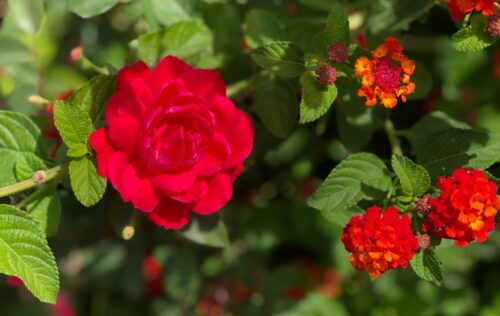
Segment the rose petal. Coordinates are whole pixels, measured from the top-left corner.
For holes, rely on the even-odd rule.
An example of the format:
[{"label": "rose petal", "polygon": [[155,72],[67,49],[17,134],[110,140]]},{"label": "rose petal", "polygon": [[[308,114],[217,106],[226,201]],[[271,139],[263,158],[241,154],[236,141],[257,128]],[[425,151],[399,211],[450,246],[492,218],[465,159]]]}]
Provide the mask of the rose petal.
[{"label": "rose petal", "polygon": [[196,173],[201,176],[208,176],[213,174],[221,170],[227,158],[231,154],[231,149],[227,141],[221,134],[215,133],[210,141],[207,145],[205,151],[202,156],[199,162],[195,165]]},{"label": "rose petal", "polygon": [[108,178],[110,182],[113,186],[120,194],[123,200],[127,202],[130,201],[129,195],[126,191],[123,184],[122,178],[125,168],[130,164],[129,160],[127,156],[124,152],[119,151],[115,151],[110,157],[107,165],[108,169]]},{"label": "rose petal", "polygon": [[193,94],[208,97],[212,97],[215,95],[226,96],[226,89],[225,84],[220,75],[218,71],[206,69],[193,69],[186,72],[180,77],[184,80],[187,90],[193,92]]},{"label": "rose petal", "polygon": [[192,69],[190,65],[175,57],[171,56],[167,56],[160,61],[153,71],[149,81],[149,85],[152,89],[151,90],[157,93],[162,90],[164,86],[184,73]]},{"label": "rose petal", "polygon": [[96,151],[97,169],[98,174],[102,177],[107,178],[108,162],[111,155],[114,151],[114,148],[110,145],[106,135],[106,128],[100,128],[92,133],[89,137],[89,141],[92,147]]},{"label": "rose petal", "polygon": [[107,117],[108,129],[108,135],[111,143],[118,148],[130,154],[137,154],[135,151],[139,128],[139,122],[137,117],[133,113],[127,112],[127,108],[133,108],[135,101],[131,100],[123,104],[120,115],[110,115]]},{"label": "rose petal", "polygon": [[193,206],[192,210],[197,213],[203,215],[207,215],[215,212],[219,210],[226,205],[231,198],[232,194],[232,182],[231,178],[228,174],[220,173],[214,176],[208,183],[208,190],[207,194],[203,197]]},{"label": "rose petal", "polygon": [[185,225],[189,220],[189,216],[190,210],[183,204],[174,201],[168,198],[164,198],[156,208],[152,212],[148,214],[149,218],[157,225],[162,227],[166,229],[178,229]]},{"label": "rose petal", "polygon": [[151,75],[151,71],[149,67],[142,61],[138,61],[138,62],[131,66],[122,68],[119,72],[116,77],[116,86],[118,90],[125,88],[127,83],[134,79],[139,78],[143,81],[147,81]]},{"label": "rose petal", "polygon": [[225,97],[217,96],[208,101],[210,111],[215,115],[216,121],[216,125],[217,131],[225,135],[232,132],[237,127],[237,123],[240,118],[240,114],[236,110],[235,106],[231,100]]},{"label": "rose petal", "polygon": [[226,138],[231,147],[231,153],[225,163],[223,167],[225,168],[229,168],[233,167],[242,162],[249,156],[252,151],[253,147],[254,135],[254,129],[253,124],[249,117],[241,110],[237,110],[240,114],[239,113],[240,118],[238,124],[236,128],[233,132],[226,135]]},{"label": "rose petal", "polygon": [[161,197],[148,178],[143,177],[143,168],[140,162],[137,161],[129,165],[128,164],[123,172],[122,181],[124,187],[134,207],[144,212],[151,212],[160,203]]},{"label": "rose petal", "polygon": [[183,172],[176,174],[162,174],[152,177],[151,180],[155,187],[162,191],[165,194],[169,194],[173,192],[177,192],[178,193],[186,190],[194,184],[196,176],[196,174],[193,169],[189,171]]},{"label": "rose petal", "polygon": [[188,190],[184,191],[186,192],[170,194],[170,197],[175,200],[180,202],[192,204],[198,201],[204,196],[207,194],[208,190],[208,185],[205,181],[201,180],[198,180],[200,181],[196,181]]}]

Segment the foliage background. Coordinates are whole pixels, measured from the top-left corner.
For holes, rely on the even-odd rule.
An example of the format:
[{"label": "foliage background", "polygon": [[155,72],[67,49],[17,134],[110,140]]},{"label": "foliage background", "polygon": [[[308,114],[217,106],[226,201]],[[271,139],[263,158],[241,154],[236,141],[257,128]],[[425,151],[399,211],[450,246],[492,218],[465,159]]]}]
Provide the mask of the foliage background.
[{"label": "foliage background", "polygon": [[[391,153],[389,143],[374,113],[367,113],[359,99],[341,96],[326,116],[311,124],[301,125],[293,123],[277,138],[261,125],[264,116],[275,122],[284,116],[281,112],[262,113],[252,98],[255,86],[233,99],[254,118],[257,133],[254,152],[243,175],[236,181],[235,196],[222,213],[230,238],[229,246],[222,249],[206,247],[187,240],[176,233],[160,229],[138,216],[135,236],[127,242],[121,238],[121,231],[134,212],[109,187],[103,201],[88,210],[80,205],[62,185],[58,190],[63,204],[58,235],[49,239],[61,272],[62,291],[69,297],[77,315],[196,315],[204,304],[221,307],[231,315],[500,315],[499,267],[500,234],[494,232],[486,243],[459,249],[446,242],[436,251],[443,264],[444,286],[438,287],[417,278],[411,270],[387,272],[374,283],[366,274],[354,271],[340,241],[339,218],[326,218],[303,202],[337,163],[353,152],[370,151],[389,162]],[[160,54],[175,54],[196,66],[219,69],[228,85],[256,74],[260,70],[249,54],[254,39],[288,39],[310,48],[312,35],[322,30],[332,3],[341,2],[350,14],[352,40],[363,33],[371,49],[387,35],[399,35],[408,55],[417,62],[417,91],[409,102],[394,109],[390,114],[402,136],[423,135],[430,129],[425,125],[411,126],[435,111],[433,124],[453,124],[454,119],[500,134],[500,44],[476,53],[459,53],[451,47],[450,36],[458,29],[444,6],[426,1],[385,0],[355,1],[314,0],[289,1],[267,0],[122,0],[62,1],[0,0],[0,107],[33,116],[46,128],[46,110],[28,101],[29,95],[39,95],[51,100],[68,89],[77,88],[97,73],[91,62],[112,72],[142,56],[154,62],[156,49],[144,33],[156,29],[170,30],[187,22],[188,42],[176,33],[156,50]],[[22,288],[13,288],[2,281],[0,315],[53,315],[48,306],[40,303]],[[148,295],[142,266],[144,258],[153,255],[163,264],[162,295]],[[274,14],[275,20],[258,10],[255,23],[247,15],[255,8]],[[70,53],[81,45],[84,60],[73,60]],[[292,103],[298,87],[298,80],[293,87],[278,85],[275,91],[292,89]],[[232,297],[244,287],[241,299]]]}]

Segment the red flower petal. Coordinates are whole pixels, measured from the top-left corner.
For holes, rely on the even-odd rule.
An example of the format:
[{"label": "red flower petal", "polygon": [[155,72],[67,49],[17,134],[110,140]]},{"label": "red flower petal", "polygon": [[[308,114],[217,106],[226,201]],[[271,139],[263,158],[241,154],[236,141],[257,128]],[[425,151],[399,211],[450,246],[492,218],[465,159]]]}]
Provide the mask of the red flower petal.
[{"label": "red flower petal", "polygon": [[220,173],[215,175],[212,179],[208,181],[208,190],[207,194],[198,201],[193,207],[193,211],[199,214],[203,215],[207,215],[215,212],[221,209],[230,199],[232,195],[232,181],[231,177],[227,174]]},{"label": "red flower petal", "polygon": [[190,211],[185,205],[174,201],[168,198],[164,198],[160,203],[154,210],[154,211],[148,214],[149,218],[157,225],[167,229],[178,229],[182,227],[187,223],[189,219],[189,215]]},{"label": "red flower petal", "polygon": [[153,71],[148,84],[152,87],[152,91],[158,92],[167,84],[172,80],[176,79],[184,73],[192,69],[188,64],[177,58],[172,56],[167,56],[160,61]]},{"label": "red flower petal", "polygon": [[119,72],[116,77],[116,83],[117,91],[126,87],[128,82],[137,78],[144,80],[142,81],[147,81],[151,75],[151,71],[149,67],[142,61],[138,61],[138,62],[131,66],[122,68]]}]

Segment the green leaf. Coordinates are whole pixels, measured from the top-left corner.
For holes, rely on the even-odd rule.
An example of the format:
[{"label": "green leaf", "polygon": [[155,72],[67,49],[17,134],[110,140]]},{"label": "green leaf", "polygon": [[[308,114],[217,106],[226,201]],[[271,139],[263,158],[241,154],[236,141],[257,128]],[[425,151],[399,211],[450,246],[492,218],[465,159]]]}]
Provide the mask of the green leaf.
[{"label": "green leaf", "polygon": [[180,21],[186,20],[190,20],[198,3],[198,0],[149,0],[151,3],[152,8],[154,8],[154,13],[157,21],[162,25],[169,26]]},{"label": "green leaf", "polygon": [[5,32],[10,33],[18,31],[34,36],[37,32],[42,22],[44,14],[44,0],[16,0],[8,2],[8,10],[4,21],[2,27]]},{"label": "green leaf", "polygon": [[260,46],[285,39],[285,34],[279,21],[270,11],[259,9],[253,9],[246,15],[244,27],[244,37],[247,44],[250,48],[254,49]]},{"label": "green leaf", "polygon": [[300,104],[300,123],[306,123],[314,121],[325,114],[334,102],[337,95],[337,89],[335,85],[324,87],[320,86],[317,80],[315,72],[309,71],[305,71],[300,78],[300,83],[303,89],[303,95]]},{"label": "green leaf", "polygon": [[321,54],[326,55],[328,49],[330,45],[337,41],[343,42],[343,43],[348,46],[350,37],[349,32],[349,21],[347,15],[343,6],[339,4],[335,4],[332,8],[328,17],[325,29],[323,31],[316,35],[313,41],[313,45],[316,51]]},{"label": "green leaf", "polygon": [[266,128],[275,136],[283,138],[289,134],[297,121],[298,109],[296,94],[294,90],[287,81],[276,78],[274,79],[267,79],[259,84],[256,90],[254,99],[255,107],[257,114]]},{"label": "green leaf", "polygon": [[333,6],[335,5],[336,1],[337,0],[299,0],[300,3],[304,5],[312,8],[326,11],[330,11]]},{"label": "green leaf", "polygon": [[371,0],[368,8],[368,12],[366,22],[367,27],[370,33],[375,34],[383,32],[390,33],[406,28],[411,22],[416,20],[428,10],[433,4],[433,3],[427,0]]},{"label": "green leaf", "polygon": [[164,36],[162,44],[163,44],[165,48],[164,55],[173,55],[183,59],[187,59],[195,57],[195,56],[212,49],[213,43],[213,34],[210,29],[206,26],[202,20],[196,19],[197,20],[181,21],[176,23],[168,28]]},{"label": "green leaf", "polygon": [[471,18],[471,24],[466,27],[461,29],[452,36],[452,44],[454,48],[458,51],[463,52],[472,52],[479,51],[487,47],[492,45],[497,39],[486,32],[485,28],[487,24],[487,18],[481,15],[473,15]]},{"label": "green leaf", "polygon": [[151,67],[156,65],[161,55],[161,47],[162,39],[164,35],[164,31],[154,31],[156,32],[151,32],[140,35],[137,39],[138,48],[137,46],[138,53],[138,57],[143,60]]},{"label": "green leaf", "polygon": [[397,155],[393,155],[391,160],[393,169],[399,179],[402,189],[404,195],[410,197],[419,197],[426,193],[429,188],[431,184],[429,175],[425,168],[415,163],[408,158],[403,156]]},{"label": "green leaf", "polygon": [[182,301],[188,303],[194,303],[198,296],[198,292],[201,287],[201,282],[200,269],[193,251],[186,247],[181,247],[171,256],[169,257],[165,266],[164,280],[165,292],[171,297],[178,301]]},{"label": "green leaf", "polygon": [[454,129],[442,131],[430,135],[415,149],[417,154],[417,162],[427,169],[432,178],[451,174],[453,170],[463,167],[479,169],[485,169],[489,167],[500,160],[500,135],[477,132],[472,130]]},{"label": "green leaf", "polygon": [[43,160],[34,154],[30,153],[26,153],[19,156],[15,163],[15,172],[17,180],[20,181],[30,179],[36,171],[43,170],[47,170],[47,167]]},{"label": "green leaf", "polygon": [[353,206],[341,212],[322,212],[321,215],[328,221],[338,225],[342,227],[345,227],[349,222],[353,216],[359,215],[364,213],[363,209],[356,205]]},{"label": "green leaf", "polygon": [[93,131],[93,127],[92,122],[88,114],[83,110],[69,103],[62,101],[55,101],[54,114],[55,125],[68,149],[67,155],[70,157],[80,157],[85,155],[89,152],[87,144],[90,133]]},{"label": "green leaf", "polygon": [[85,156],[71,161],[69,168],[71,186],[76,197],[83,205],[89,207],[99,202],[104,194],[107,185],[106,179],[98,176],[95,164],[89,157]]},{"label": "green leaf", "polygon": [[0,34],[0,42],[2,43],[0,46],[0,66],[11,66],[31,62],[32,60],[32,56],[30,50],[19,38],[6,34]]},{"label": "green leaf", "polygon": [[18,113],[6,111],[0,111],[0,170],[3,170],[0,174],[0,186],[3,186],[15,183],[18,181],[15,170],[16,161],[24,158],[22,156],[35,154],[43,158],[47,156],[45,148],[43,146],[43,142],[39,128],[27,117]]},{"label": "green leaf", "polygon": [[433,86],[433,77],[429,70],[420,62],[416,62],[415,70],[411,78],[413,83],[415,83],[415,91],[408,96],[408,100],[417,100],[426,98],[429,94]]},{"label": "green leaf", "polygon": [[391,185],[391,180],[387,173],[387,169],[382,160],[373,154],[365,153],[360,153],[351,155],[336,166],[321,185],[307,201],[308,205],[321,211],[332,212],[342,212],[352,207],[362,200],[371,200],[382,195],[390,189]]},{"label": "green leaf", "polygon": [[437,132],[446,130],[454,128],[459,129],[470,129],[470,126],[465,123],[458,121],[454,119],[444,112],[437,111],[431,113],[423,118],[411,127],[403,132],[403,136],[405,136],[410,142],[413,148],[417,148],[423,145],[427,137]]},{"label": "green leaf", "polygon": [[89,18],[106,12],[119,2],[128,2],[131,0],[68,0],[68,10],[69,10],[83,18]]},{"label": "green leaf", "polygon": [[421,278],[425,280],[433,283],[439,286],[441,285],[442,279],[441,270],[439,261],[434,252],[431,248],[428,248],[415,254],[414,258],[410,262],[412,268],[417,275]]},{"label": "green leaf", "polygon": [[29,197],[30,201],[26,205],[26,209],[30,216],[38,222],[47,237],[56,235],[58,230],[61,211],[61,202],[55,185],[50,184],[36,191]]},{"label": "green leaf", "polygon": [[55,303],[59,287],[59,275],[54,257],[42,232],[38,223],[25,213],[9,205],[0,205],[0,272],[5,274],[19,277],[24,283],[27,288],[42,302]]},{"label": "green leaf", "polygon": [[102,114],[110,96],[114,90],[114,77],[107,75],[100,75],[94,77],[88,81],[80,88],[72,94],[72,96],[65,102],[67,106],[79,108],[88,114],[92,122],[95,122]]},{"label": "green leaf", "polygon": [[328,298],[320,293],[316,292],[311,292],[306,297],[296,304],[289,310],[275,315],[276,316],[333,316],[331,315],[340,316],[348,316],[349,314],[345,307],[339,302]]},{"label": "green leaf", "polygon": [[299,76],[304,70],[304,52],[299,46],[291,42],[279,41],[281,42],[273,42],[260,47],[254,50],[251,55],[255,62],[265,69],[269,69],[279,76],[290,78]]},{"label": "green leaf", "polygon": [[192,218],[188,226],[179,231],[180,234],[186,238],[196,243],[208,246],[222,248],[229,246],[229,239],[226,227],[218,214],[206,216],[197,216]]}]

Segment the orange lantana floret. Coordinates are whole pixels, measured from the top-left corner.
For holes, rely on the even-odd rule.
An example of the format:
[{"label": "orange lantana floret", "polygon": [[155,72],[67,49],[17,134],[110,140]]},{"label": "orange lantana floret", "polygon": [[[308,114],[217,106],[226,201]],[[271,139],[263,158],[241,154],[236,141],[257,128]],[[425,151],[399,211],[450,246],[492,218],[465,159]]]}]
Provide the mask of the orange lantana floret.
[{"label": "orange lantana floret", "polygon": [[474,239],[478,242],[486,241],[488,233],[494,229],[495,225],[494,217],[500,208],[500,202],[496,195],[497,189],[495,184],[487,179],[483,171],[463,168],[454,171],[452,177],[441,177],[438,181],[438,186],[441,190],[441,195],[429,201],[431,209],[424,223],[424,230],[439,237],[443,238],[454,239],[457,246],[464,246]]},{"label": "orange lantana floret", "polygon": [[364,56],[360,57],[355,63],[356,74],[361,78],[361,83],[362,87],[358,90],[358,96],[366,98],[365,106],[373,106],[377,104],[378,100],[387,108],[391,108],[397,105],[398,99],[405,103],[408,95],[414,92],[415,88],[415,84],[411,82],[410,77],[413,73],[415,68],[415,63],[403,54],[403,48],[399,43],[397,38],[387,38],[384,44],[379,45],[372,53],[373,61]]},{"label": "orange lantana floret", "polygon": [[344,229],[342,236],[342,241],[347,251],[351,253],[350,260],[351,264],[357,269],[367,271],[369,275],[375,278],[379,276],[387,270],[399,267],[405,268],[414,255],[418,247],[418,240],[413,234],[410,224],[410,219],[407,214],[399,215],[398,211],[394,206],[384,210],[377,206],[373,206],[366,211],[363,215],[352,217],[349,223]]},{"label": "orange lantana floret", "polygon": [[454,20],[460,20],[464,18],[464,16],[474,11],[481,12],[485,16],[489,16],[495,14],[497,9],[495,5],[496,0],[444,0],[450,11],[451,15]]}]

